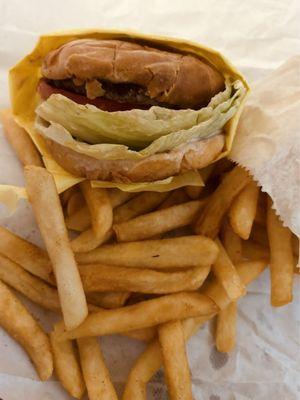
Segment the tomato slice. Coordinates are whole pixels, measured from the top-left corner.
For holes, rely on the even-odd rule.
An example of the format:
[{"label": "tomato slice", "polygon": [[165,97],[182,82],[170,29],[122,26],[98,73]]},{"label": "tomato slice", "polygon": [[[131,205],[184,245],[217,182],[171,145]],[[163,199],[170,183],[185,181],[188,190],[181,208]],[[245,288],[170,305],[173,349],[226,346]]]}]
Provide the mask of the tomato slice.
[{"label": "tomato slice", "polygon": [[152,105],[138,104],[128,103],[124,102],[120,102],[113,100],[102,98],[90,99],[83,95],[78,94],[64,89],[60,89],[50,85],[43,78],[39,82],[37,89],[41,97],[45,100],[53,94],[60,94],[66,97],[79,104],[91,104],[105,111],[111,111],[109,112],[118,111],[124,111],[134,109],[149,109]]}]

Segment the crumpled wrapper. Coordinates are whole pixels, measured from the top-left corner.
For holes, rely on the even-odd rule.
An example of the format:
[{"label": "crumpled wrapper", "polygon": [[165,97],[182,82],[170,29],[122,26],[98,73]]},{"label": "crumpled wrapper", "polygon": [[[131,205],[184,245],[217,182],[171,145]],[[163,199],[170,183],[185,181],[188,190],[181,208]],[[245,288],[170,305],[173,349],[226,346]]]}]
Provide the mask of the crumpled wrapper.
[{"label": "crumpled wrapper", "polygon": [[[263,78],[258,84],[252,85],[253,91],[244,111],[231,157],[249,170],[272,197],[276,208],[286,225],[299,235],[299,58],[292,59],[277,71],[267,75],[290,55],[300,50],[296,32],[299,18],[295,7],[280,6],[276,0],[245,2],[236,1],[203,3],[195,1],[177,2],[160,1],[156,6],[144,4],[142,11],[138,0],[121,0],[115,5],[86,0],[83,8],[81,2],[73,0],[72,7],[57,0],[45,4],[31,2],[26,5],[26,18],[22,9],[6,7],[1,15],[0,34],[0,107],[8,107],[7,70],[31,49],[39,33],[57,29],[78,26],[130,27],[160,34],[186,37],[209,45],[227,54],[251,83]],[[272,308],[269,303],[269,274],[267,270],[258,280],[249,286],[247,296],[239,301],[237,346],[231,354],[221,354],[216,351],[212,334],[213,324],[208,324],[189,341],[188,352],[193,381],[194,400],[296,400],[300,399],[299,370],[300,353],[299,346],[299,279],[296,280],[293,303],[282,308]],[[71,400],[54,377],[49,382],[40,382],[35,371],[23,350],[0,328],[0,398],[4,400]],[[110,336],[101,338],[103,352],[117,390],[121,393],[129,371],[136,358],[144,348],[144,344],[121,336]],[[43,245],[29,205],[26,200],[21,200],[15,214],[11,215],[6,207],[0,204],[0,224],[39,245]],[[9,184],[22,187],[24,183],[21,167],[0,130],[0,184]],[[148,400],[167,400],[162,369],[154,377],[148,386]],[[20,296],[45,329],[49,332],[52,323],[56,318],[54,314],[47,312]]]},{"label": "crumpled wrapper", "polygon": [[251,174],[259,183],[264,191],[272,197],[275,208],[284,222],[296,235],[300,238],[300,55],[292,58],[254,87],[253,92],[248,99],[247,104],[242,114],[238,127],[238,132],[229,158],[247,168]]}]

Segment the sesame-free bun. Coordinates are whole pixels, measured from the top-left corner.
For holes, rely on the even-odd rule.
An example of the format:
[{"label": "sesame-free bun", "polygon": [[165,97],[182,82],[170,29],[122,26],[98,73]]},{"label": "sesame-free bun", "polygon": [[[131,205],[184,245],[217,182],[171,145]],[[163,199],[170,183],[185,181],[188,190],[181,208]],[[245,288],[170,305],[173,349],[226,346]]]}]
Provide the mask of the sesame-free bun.
[{"label": "sesame-free bun", "polygon": [[141,160],[100,160],[75,151],[50,139],[46,139],[46,144],[54,160],[65,170],[76,176],[94,180],[98,180],[114,182],[152,182],[183,173],[189,170],[201,169],[215,161],[222,151],[225,142],[224,135],[219,134],[210,138],[189,143],[179,148],[168,152],[160,153],[145,158]]},{"label": "sesame-free bun", "polygon": [[131,42],[116,40],[79,39],[71,41],[52,51],[45,58],[42,65],[42,75],[46,78],[54,80],[72,79],[76,78],[83,81],[98,79],[115,83],[130,83],[138,85],[146,89],[146,94],[151,98],[160,102],[184,108],[200,108],[208,103],[212,97],[224,88],[224,77],[213,66],[193,55],[183,54],[167,51]]}]

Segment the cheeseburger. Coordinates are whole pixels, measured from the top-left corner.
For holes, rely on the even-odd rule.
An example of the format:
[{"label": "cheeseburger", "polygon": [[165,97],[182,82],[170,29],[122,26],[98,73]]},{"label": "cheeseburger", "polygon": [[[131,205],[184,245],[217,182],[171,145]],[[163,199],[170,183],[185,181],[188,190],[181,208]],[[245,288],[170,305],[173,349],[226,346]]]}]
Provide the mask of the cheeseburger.
[{"label": "cheeseburger", "polygon": [[[102,38],[100,34],[76,38],[72,40],[64,39],[62,44],[55,46],[53,41],[43,48],[44,54],[38,58],[31,57],[39,67],[36,79],[23,83],[35,91],[34,114],[29,117],[33,123],[31,130],[42,138],[43,146],[39,145],[64,170],[76,177],[107,182],[121,182],[128,183],[153,182],[180,175],[192,170],[198,170],[212,163],[226,153],[230,147],[240,109],[248,88],[241,76],[219,55],[208,49],[202,51],[188,50],[189,46],[170,45],[167,41],[157,38],[153,41],[140,37],[119,38],[115,36]],[[20,124],[27,119],[17,105],[14,110]],[[16,83],[12,87],[13,105],[16,100]],[[17,77],[15,69],[11,77]]]}]

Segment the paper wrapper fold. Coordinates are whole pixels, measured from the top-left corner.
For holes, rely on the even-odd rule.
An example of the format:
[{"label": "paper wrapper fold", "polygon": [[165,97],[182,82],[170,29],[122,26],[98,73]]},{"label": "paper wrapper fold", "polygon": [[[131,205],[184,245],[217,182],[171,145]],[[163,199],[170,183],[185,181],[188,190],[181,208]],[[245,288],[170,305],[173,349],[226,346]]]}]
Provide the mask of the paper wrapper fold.
[{"label": "paper wrapper fold", "polygon": [[262,186],[262,190],[268,193],[272,198],[275,209],[283,222],[300,238],[300,55],[290,59],[278,69],[272,73],[264,80],[256,85],[248,99],[240,120],[236,137],[230,154],[230,158],[247,169],[258,183]]}]

